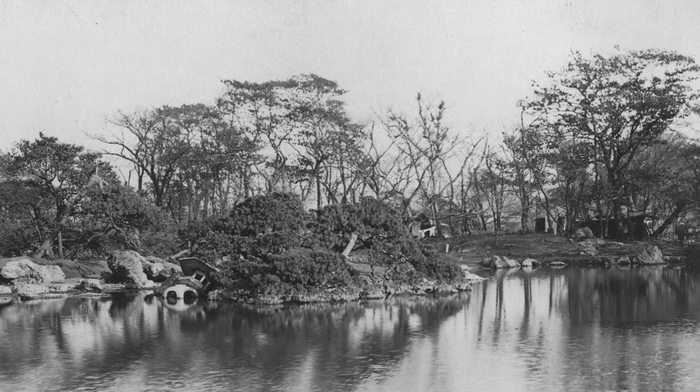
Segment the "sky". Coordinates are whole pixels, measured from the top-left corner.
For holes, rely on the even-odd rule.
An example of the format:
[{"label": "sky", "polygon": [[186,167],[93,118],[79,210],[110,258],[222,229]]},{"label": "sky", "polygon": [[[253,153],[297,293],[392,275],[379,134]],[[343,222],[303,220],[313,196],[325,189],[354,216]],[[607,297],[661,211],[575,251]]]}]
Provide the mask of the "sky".
[{"label": "sky", "polygon": [[20,139],[34,140],[41,132],[98,151],[104,146],[87,136],[115,131],[107,120],[121,111],[129,114],[139,109],[197,103],[212,104],[223,91],[222,79],[257,82],[285,79],[308,72],[335,81],[344,89],[348,111],[357,122],[368,122],[389,108],[410,116],[416,113],[415,97],[418,92],[435,101],[444,100],[447,105],[447,122],[454,132],[497,135],[519,123],[517,101],[532,96],[532,82],[546,81],[546,71],[562,70],[574,49],[585,54],[612,53],[616,45],[625,50],[653,48],[673,50],[700,60],[700,4],[695,0],[469,0],[447,1],[370,0],[302,1],[202,1],[71,1],[5,0],[0,3],[0,150],[9,151]]}]

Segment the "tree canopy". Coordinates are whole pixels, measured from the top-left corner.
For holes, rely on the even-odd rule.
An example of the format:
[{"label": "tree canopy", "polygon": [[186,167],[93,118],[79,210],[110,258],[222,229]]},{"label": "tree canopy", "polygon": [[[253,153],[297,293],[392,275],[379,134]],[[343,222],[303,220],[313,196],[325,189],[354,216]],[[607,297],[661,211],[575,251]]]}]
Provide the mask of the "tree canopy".
[{"label": "tree canopy", "polygon": [[550,85],[535,88],[535,98],[528,104],[527,111],[536,119],[529,129],[544,134],[548,148],[559,148],[568,144],[586,152],[595,172],[598,204],[608,203],[620,230],[623,218],[621,207],[630,205],[633,165],[639,153],[662,142],[662,136],[671,130],[671,126],[690,113],[690,106],[696,96],[692,83],[697,77],[700,69],[693,59],[673,52],[654,50],[618,52],[610,56],[598,55],[588,58],[576,52],[569,63],[562,71],[549,73]]}]

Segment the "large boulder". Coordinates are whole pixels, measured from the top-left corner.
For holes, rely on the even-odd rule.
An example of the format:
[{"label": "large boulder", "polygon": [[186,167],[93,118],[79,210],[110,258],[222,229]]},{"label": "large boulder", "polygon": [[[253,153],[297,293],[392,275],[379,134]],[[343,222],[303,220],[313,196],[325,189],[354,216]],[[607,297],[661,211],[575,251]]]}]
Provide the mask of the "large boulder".
[{"label": "large boulder", "polygon": [[594,257],[598,255],[598,251],[595,247],[593,241],[590,240],[590,239],[586,239],[578,243],[579,253],[581,255]]},{"label": "large boulder", "polygon": [[634,262],[637,264],[651,265],[660,264],[665,264],[662,253],[658,247],[653,245],[647,245],[636,253],[634,256]]},{"label": "large boulder", "polygon": [[9,286],[0,285],[0,295],[9,294],[13,293],[12,292],[12,288]]},{"label": "large boulder", "polygon": [[521,263],[521,267],[535,267],[539,265],[539,262],[536,260],[532,258],[525,258]]},{"label": "large boulder", "polygon": [[482,264],[490,268],[498,269],[509,268],[519,268],[520,264],[516,261],[507,257],[503,256],[497,256],[495,255],[491,257],[482,261]]},{"label": "large boulder", "polygon": [[36,284],[21,282],[17,282],[13,288],[13,291],[17,294],[21,296],[34,297],[44,294],[49,293],[49,287],[40,284]]},{"label": "large boulder", "polygon": [[26,257],[14,259],[6,263],[0,271],[0,275],[5,279],[25,282],[30,283],[47,283],[57,281],[61,281],[65,279],[65,275],[59,266],[54,265],[50,266],[36,264],[30,259]]},{"label": "large boulder", "polygon": [[125,251],[116,251],[112,253],[112,257],[108,261],[108,266],[112,272],[111,279],[114,282],[124,283],[132,285],[136,288],[149,288],[154,286],[153,282],[148,279],[143,267],[144,263],[149,263],[143,256],[136,252],[131,250]]},{"label": "large boulder", "polygon": [[173,273],[177,272],[181,273],[182,271],[180,266],[154,256],[147,256],[143,262],[142,260],[143,267],[148,279],[157,282],[162,282],[168,279]]},{"label": "large boulder", "polygon": [[182,273],[182,268],[178,265],[154,256],[149,256],[145,258],[148,261],[143,264],[143,272],[145,272],[149,279],[155,282],[163,282],[176,272]]},{"label": "large boulder", "polygon": [[163,264],[159,262],[153,262],[146,259],[142,264],[144,272],[149,280],[156,282],[160,281],[164,281],[168,277],[161,275],[165,269]]},{"label": "large boulder", "polygon": [[581,241],[583,240],[595,238],[595,237],[591,229],[587,227],[582,227],[576,229],[573,235],[573,238],[577,241]]}]

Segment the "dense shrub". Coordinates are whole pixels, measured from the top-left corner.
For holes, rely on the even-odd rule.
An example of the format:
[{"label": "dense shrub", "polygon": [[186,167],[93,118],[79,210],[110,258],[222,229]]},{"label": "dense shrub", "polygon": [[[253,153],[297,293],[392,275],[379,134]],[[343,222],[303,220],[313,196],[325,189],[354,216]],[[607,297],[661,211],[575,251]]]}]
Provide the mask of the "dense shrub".
[{"label": "dense shrub", "polygon": [[354,284],[347,270],[348,266],[341,254],[353,234],[357,235],[359,246],[366,248],[370,263],[384,266],[390,278],[397,282],[414,283],[426,277],[449,282],[459,278],[462,272],[458,267],[437,258],[435,252],[425,249],[410,235],[402,222],[400,214],[389,206],[372,198],[363,198],[360,203],[352,205],[330,205],[317,212],[317,219],[312,221],[304,210],[301,201],[294,195],[277,193],[267,196],[252,197],[235,206],[229,217],[190,224],[181,234],[183,240],[189,242],[195,255],[212,262],[221,261],[220,280],[225,287],[246,289],[254,293],[284,293],[295,289],[319,287],[340,287]]},{"label": "dense shrub", "polygon": [[11,257],[29,253],[34,248],[36,244],[33,242],[35,233],[33,228],[26,224],[24,225],[18,222],[0,222],[0,257]]},{"label": "dense shrub", "polygon": [[228,217],[192,223],[180,232],[181,238],[190,245],[194,255],[201,257],[206,260],[215,261],[225,256],[258,257],[264,257],[269,254],[279,254],[292,249],[298,248],[301,244],[302,235],[307,225],[309,216],[303,209],[303,205],[297,196],[284,193],[274,193],[268,196],[257,196],[249,198],[235,206]]},{"label": "dense shrub", "polygon": [[342,257],[336,253],[324,251],[313,251],[301,249],[300,250],[289,252],[282,255],[274,255],[269,259],[272,261],[274,273],[283,281],[291,284],[307,286],[346,285],[351,282],[351,277],[347,271],[347,267]]},{"label": "dense shrub", "polygon": [[154,255],[162,257],[169,256],[175,254],[180,246],[180,240],[174,228],[161,226],[162,230],[157,227],[152,227],[142,231],[140,236],[142,253],[145,255]]},{"label": "dense shrub", "polygon": [[352,234],[357,234],[359,241],[368,248],[412,240],[409,235],[399,213],[386,204],[370,197],[364,197],[358,204],[338,205],[329,205],[317,212],[317,219],[311,226],[319,246],[341,252],[347,244]]},{"label": "dense shrub", "polygon": [[229,220],[221,222],[226,226],[221,228],[230,234],[234,234],[248,237],[275,232],[282,232],[293,233],[305,229],[309,219],[309,215],[305,210],[299,197],[293,194],[285,193],[273,193],[269,195],[264,195],[251,197],[236,205],[229,215]]},{"label": "dense shrub", "polygon": [[330,205],[317,212],[319,219],[311,226],[319,245],[339,252],[344,249],[353,233],[357,234],[359,243],[369,250],[369,261],[374,264],[391,266],[404,262],[410,263],[414,269],[405,269],[406,272],[393,277],[396,279],[410,281],[416,278],[414,272],[433,279],[449,282],[459,279],[463,275],[459,267],[447,261],[439,259],[436,251],[431,246],[423,246],[410,235],[402,220],[399,212],[393,209],[387,204],[366,196],[356,205]]},{"label": "dense shrub", "polygon": [[416,270],[417,271],[422,273],[429,277],[442,282],[453,282],[461,279],[464,275],[460,267],[448,261],[442,260],[437,257],[422,257],[411,261],[411,263]]},{"label": "dense shrub", "polygon": [[329,284],[346,284],[350,281],[344,262],[339,255],[330,252],[314,251],[300,248],[309,218],[297,196],[283,193],[275,193],[267,196],[258,196],[249,198],[235,206],[228,217],[191,224],[181,232],[182,238],[190,243],[195,255],[210,261],[226,260],[221,265],[220,281],[226,286],[243,288],[256,292],[274,290],[283,290],[290,287],[315,286]]},{"label": "dense shrub", "polygon": [[220,275],[220,279],[225,286],[243,288],[255,292],[283,291],[288,288],[319,287],[336,287],[349,285],[352,281],[347,269],[345,262],[337,253],[330,252],[314,251],[306,249],[296,249],[283,254],[271,255],[261,258],[254,257],[233,259],[223,264]]}]

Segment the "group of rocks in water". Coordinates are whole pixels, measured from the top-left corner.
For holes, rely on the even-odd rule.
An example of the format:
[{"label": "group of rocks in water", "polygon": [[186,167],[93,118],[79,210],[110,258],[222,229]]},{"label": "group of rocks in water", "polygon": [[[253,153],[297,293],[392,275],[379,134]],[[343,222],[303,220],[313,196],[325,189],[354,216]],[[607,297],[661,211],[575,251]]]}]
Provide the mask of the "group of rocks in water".
[{"label": "group of rocks in water", "polygon": [[99,293],[107,293],[129,289],[145,289],[154,288],[174,274],[182,272],[180,266],[173,262],[154,257],[145,257],[134,251],[114,251],[110,260],[93,262],[94,267],[89,269],[83,269],[82,273],[75,273],[68,262],[56,261],[54,265],[49,265],[37,262],[28,257],[19,257],[0,260],[0,295],[14,295],[24,299],[41,298],[48,298],[70,294]]},{"label": "group of rocks in water", "polygon": [[697,245],[697,252],[695,245],[690,245],[685,248],[685,257],[671,256],[664,256],[659,247],[653,244],[643,242],[625,243],[603,240],[594,236],[590,228],[584,227],[576,230],[570,239],[576,246],[569,251],[552,257],[548,260],[538,261],[527,256],[519,262],[506,256],[489,255],[482,260],[481,267],[499,269],[504,268],[535,267],[543,265],[554,266],[560,266],[568,264],[589,265],[659,265],[692,261],[695,254],[700,255],[700,244]]}]

